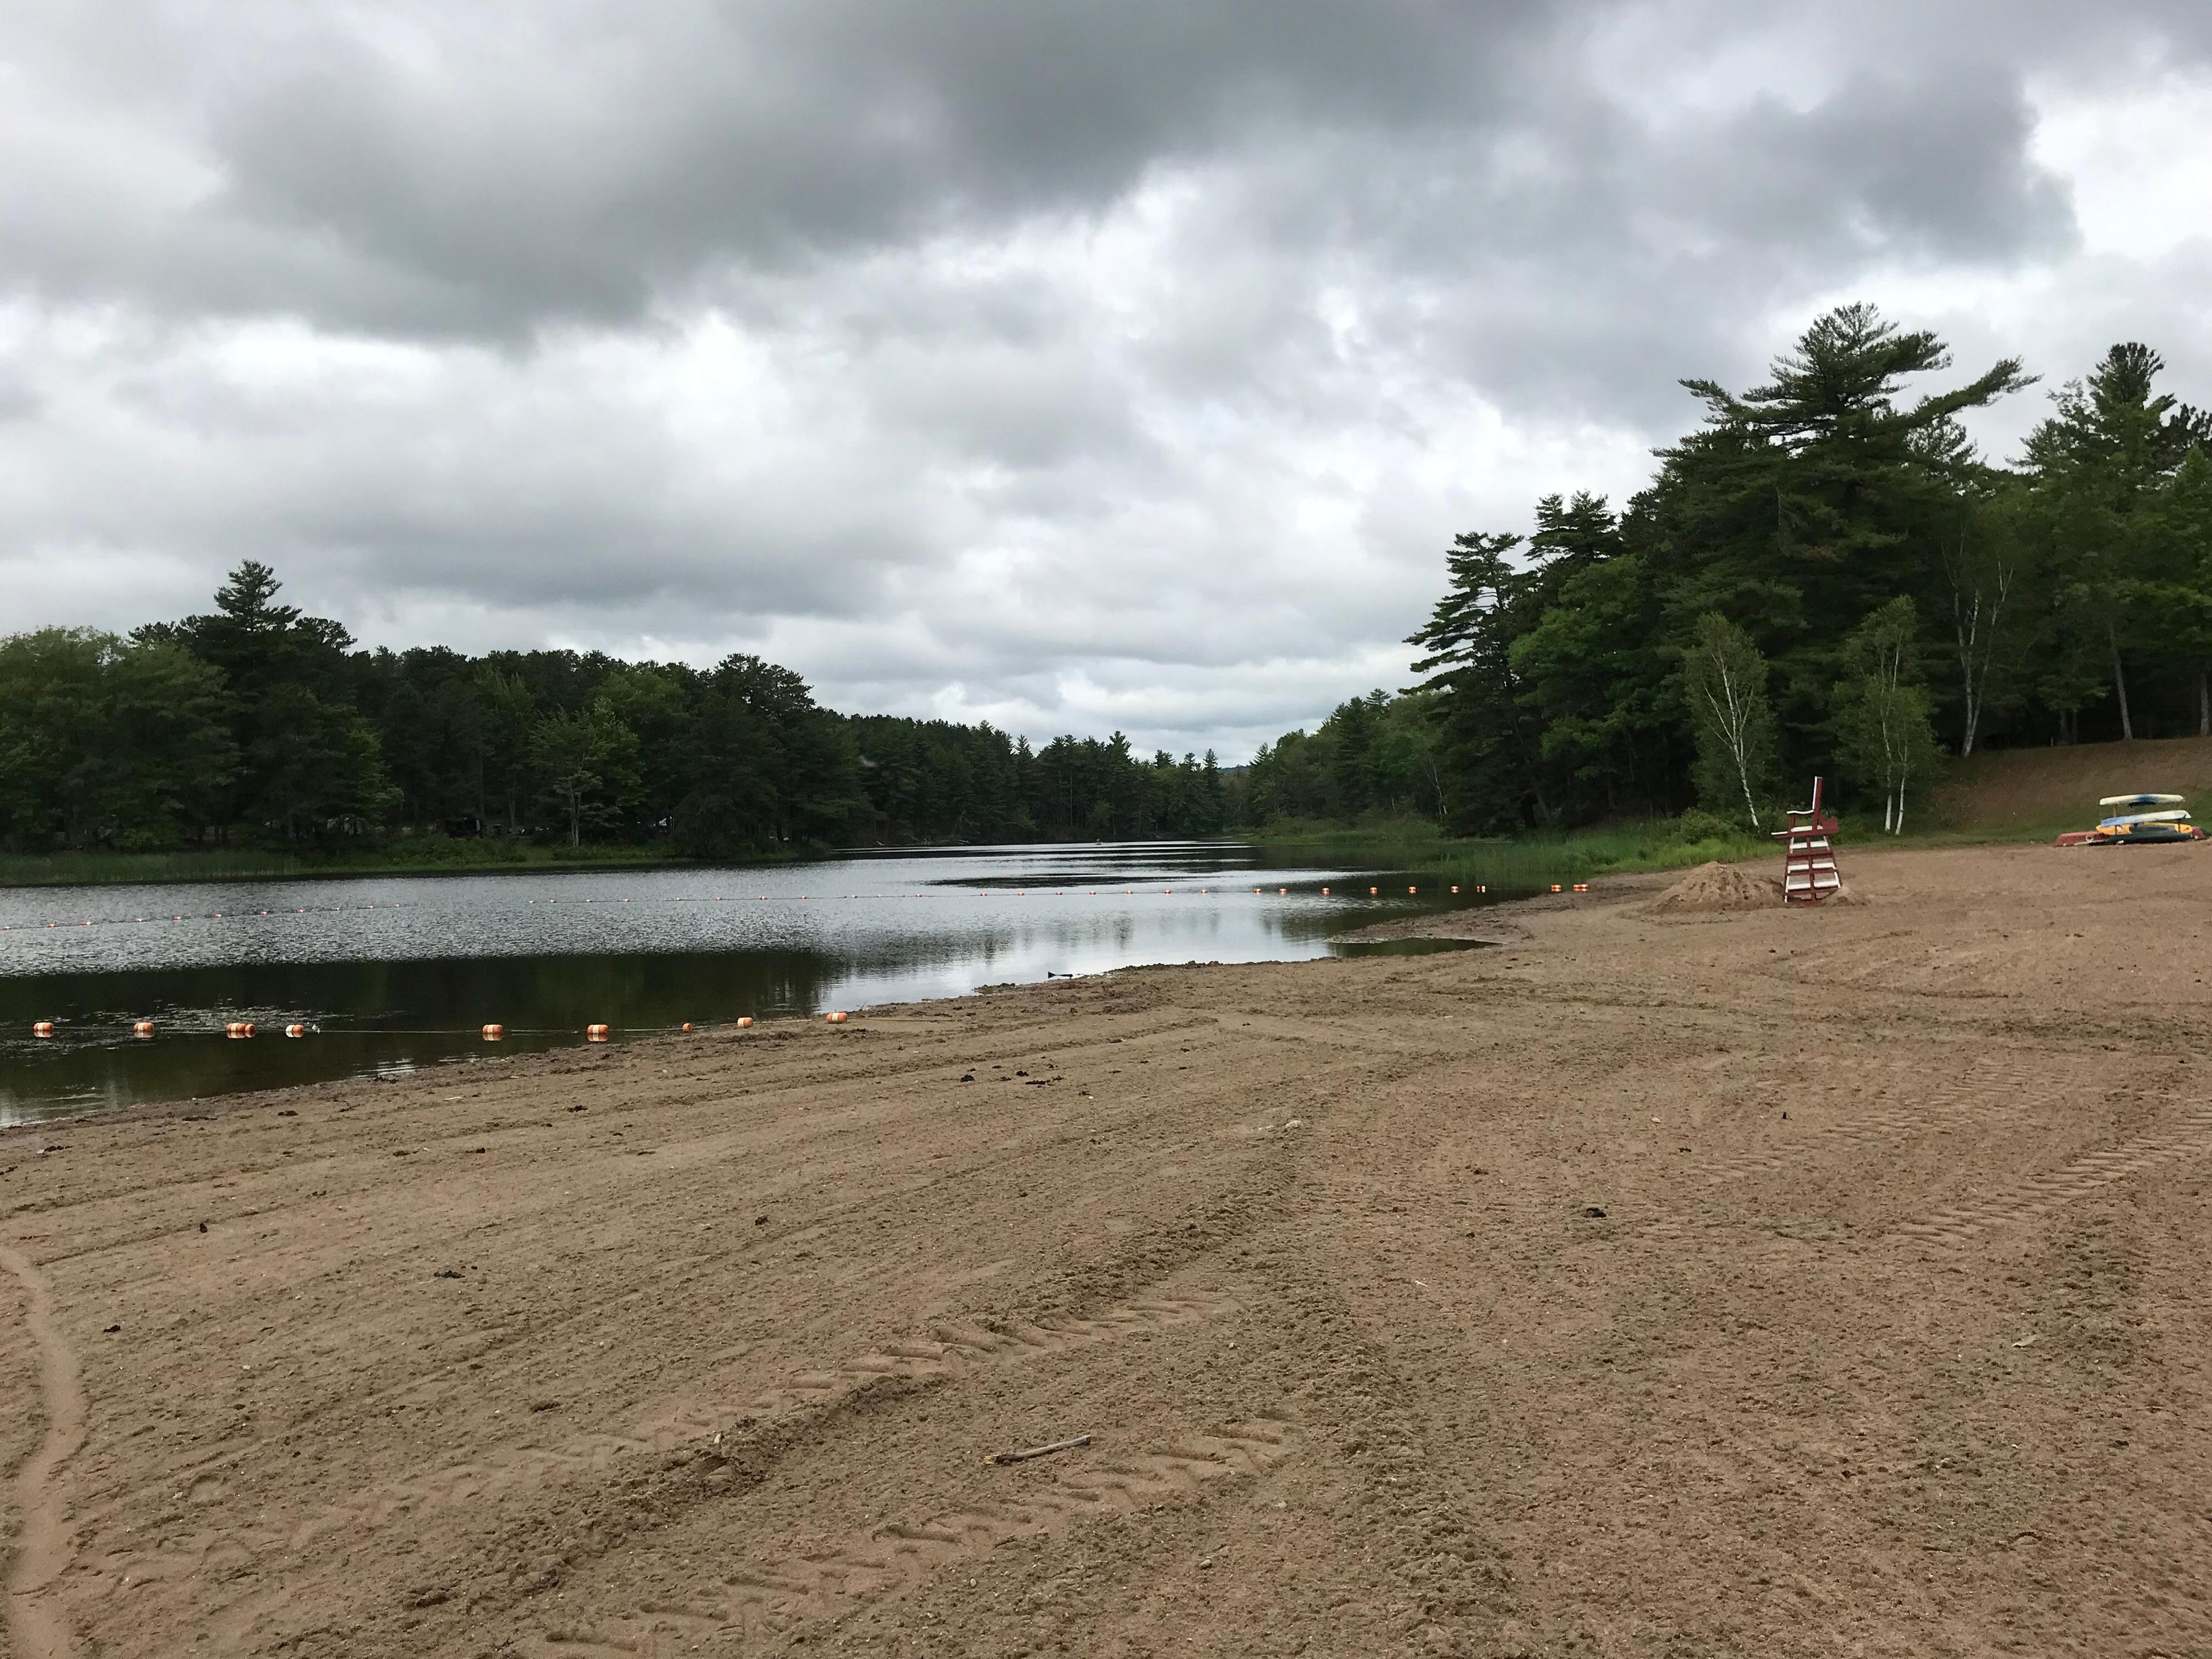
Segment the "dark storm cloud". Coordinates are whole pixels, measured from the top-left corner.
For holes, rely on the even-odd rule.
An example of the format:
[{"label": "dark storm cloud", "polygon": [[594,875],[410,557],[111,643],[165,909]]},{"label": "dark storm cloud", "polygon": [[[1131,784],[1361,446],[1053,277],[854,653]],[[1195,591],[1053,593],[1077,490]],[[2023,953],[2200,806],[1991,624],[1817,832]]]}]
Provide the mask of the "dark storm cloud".
[{"label": "dark storm cloud", "polygon": [[[849,705],[894,707],[1237,744],[1405,672],[1401,640],[1434,597],[1440,546],[1472,524],[1518,526],[1540,489],[1632,487],[1649,449],[1693,417],[1680,376],[1747,381],[1820,303],[1899,294],[1983,356],[2068,350],[2151,319],[2179,375],[2208,368],[2198,245],[2119,254],[2085,241],[2079,179],[2056,171],[2038,136],[2054,98],[2125,112],[2145,87],[2199,87],[2212,58],[2212,7],[2168,0],[2126,4],[1420,3],[1310,0],[408,5],[302,2],[285,8],[23,6],[0,19],[0,623],[131,620],[198,602],[235,556],[274,558],[301,598],[394,643],[441,630],[464,646],[560,641],[705,659],[738,647],[781,653]],[[1986,295],[2044,281],[2065,319],[2007,316]]]},{"label": "dark storm cloud", "polygon": [[1089,212],[1115,199],[1151,168],[1317,125],[1413,127],[1487,102],[1549,26],[1535,4],[1343,6],[1322,0],[894,5],[792,2],[753,5],[297,8],[220,19],[170,16],[166,34],[179,74],[151,88],[143,46],[104,74],[106,32],[79,15],[40,39],[46,63],[95,94],[158,98],[198,142],[217,182],[135,246],[124,227],[15,254],[24,274],[171,291],[184,304],[294,310],[346,325],[504,330],[556,316],[623,317],[720,260],[799,262],[1041,211]]}]

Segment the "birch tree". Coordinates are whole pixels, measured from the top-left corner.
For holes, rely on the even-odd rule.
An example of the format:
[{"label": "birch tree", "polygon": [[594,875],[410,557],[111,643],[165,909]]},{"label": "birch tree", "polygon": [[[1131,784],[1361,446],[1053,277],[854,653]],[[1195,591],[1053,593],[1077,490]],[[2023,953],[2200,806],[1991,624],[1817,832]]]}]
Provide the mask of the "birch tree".
[{"label": "birch tree", "polygon": [[2000,635],[2018,571],[2016,548],[2000,538],[1992,544],[1976,545],[1971,532],[1962,526],[1954,543],[1944,550],[1944,565],[1951,591],[1954,643],[1960,668],[1961,690],[1960,753],[1962,757],[1972,754],[1988,702],[1992,675],[1997,661]]},{"label": "birch tree", "polygon": [[1718,810],[1728,811],[1737,797],[1753,831],[1761,829],[1755,798],[1766,781],[1775,753],[1775,721],[1766,692],[1768,662],[1747,634],[1716,611],[1699,617],[1695,643],[1684,655],[1684,694],[1696,723],[1698,782],[1701,797]]},{"label": "birch tree", "polygon": [[1856,676],[1855,680],[1838,689],[1838,702],[1843,712],[1846,753],[1863,778],[1879,784],[1884,796],[1883,826],[1886,833],[1903,833],[1910,782],[1932,768],[1936,751],[1930,724],[1928,693],[1919,680],[1917,657],[1918,618],[1912,599],[1901,596],[1874,612],[1853,634],[1845,649]]}]

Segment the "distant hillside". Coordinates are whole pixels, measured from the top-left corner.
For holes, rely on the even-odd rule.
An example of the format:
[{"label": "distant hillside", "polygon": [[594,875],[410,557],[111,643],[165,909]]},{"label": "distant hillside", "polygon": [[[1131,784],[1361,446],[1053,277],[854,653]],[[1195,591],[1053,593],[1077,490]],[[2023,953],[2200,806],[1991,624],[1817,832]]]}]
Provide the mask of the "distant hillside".
[{"label": "distant hillside", "polygon": [[2069,745],[1986,752],[1952,764],[1931,799],[1931,815],[1948,827],[1982,832],[2088,826],[2097,821],[2099,798],[2126,793],[2170,793],[2185,795],[2192,809],[2212,822],[2212,737]]}]

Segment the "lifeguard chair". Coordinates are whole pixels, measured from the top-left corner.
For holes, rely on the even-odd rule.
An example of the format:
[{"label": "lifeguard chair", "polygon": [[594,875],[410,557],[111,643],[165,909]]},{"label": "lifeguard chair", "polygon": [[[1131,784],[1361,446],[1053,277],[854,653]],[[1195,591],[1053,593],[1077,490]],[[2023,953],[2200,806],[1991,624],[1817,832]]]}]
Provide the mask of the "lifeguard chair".
[{"label": "lifeguard chair", "polygon": [[1822,801],[1823,780],[1814,777],[1810,806],[1807,809],[1789,809],[1784,814],[1789,822],[1787,829],[1772,833],[1775,838],[1785,840],[1784,903],[1817,905],[1841,886],[1831,839],[1838,829],[1837,818],[1824,810]]}]

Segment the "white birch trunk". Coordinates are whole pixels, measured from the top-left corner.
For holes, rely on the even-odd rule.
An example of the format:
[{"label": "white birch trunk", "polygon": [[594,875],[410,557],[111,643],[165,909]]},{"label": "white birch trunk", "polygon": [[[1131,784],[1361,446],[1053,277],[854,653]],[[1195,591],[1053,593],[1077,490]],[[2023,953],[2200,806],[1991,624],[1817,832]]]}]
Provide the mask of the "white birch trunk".
[{"label": "white birch trunk", "polygon": [[2115,636],[2108,634],[2112,650],[2112,669],[2123,729],[2124,740],[2133,740],[2132,725],[2123,663]]},{"label": "white birch trunk", "polygon": [[1963,537],[1955,563],[1948,561],[1954,594],[1954,631],[1962,674],[1962,723],[1960,756],[1972,754],[1986,698],[1986,683],[1995,655],[1997,629],[2014,574],[2010,566],[1999,562],[1990,573],[1995,590],[1984,606],[1984,594],[1978,579],[1967,587]]}]

